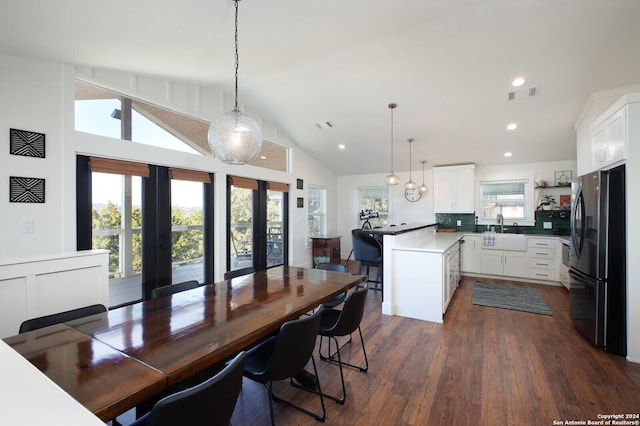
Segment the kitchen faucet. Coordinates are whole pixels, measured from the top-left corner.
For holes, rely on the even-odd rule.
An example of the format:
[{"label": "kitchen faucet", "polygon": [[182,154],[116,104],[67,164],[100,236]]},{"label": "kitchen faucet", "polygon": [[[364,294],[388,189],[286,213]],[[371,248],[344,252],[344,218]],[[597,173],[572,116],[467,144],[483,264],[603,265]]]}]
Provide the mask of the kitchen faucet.
[{"label": "kitchen faucet", "polygon": [[503,233],[504,231],[504,220],[503,215],[499,213],[497,216],[497,223],[500,227],[500,233]]}]

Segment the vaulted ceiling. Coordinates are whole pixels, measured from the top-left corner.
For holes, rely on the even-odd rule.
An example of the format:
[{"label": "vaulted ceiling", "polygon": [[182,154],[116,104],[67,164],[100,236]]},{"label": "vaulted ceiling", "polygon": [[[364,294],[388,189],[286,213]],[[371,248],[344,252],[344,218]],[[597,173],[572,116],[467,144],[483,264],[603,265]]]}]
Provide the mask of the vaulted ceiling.
[{"label": "vaulted ceiling", "polygon": [[[409,138],[414,138],[412,169],[421,169],[420,160],[428,160],[427,166],[458,163],[499,164],[576,159],[574,124],[591,93],[640,83],[640,2],[636,0],[261,0],[242,0],[239,5],[240,101],[248,112],[271,121],[307,152],[338,174],[388,173],[390,166],[390,101],[399,104],[394,113],[395,171],[409,170]],[[233,93],[233,38],[234,4],[232,0],[112,0],[108,2],[29,0],[4,4],[0,16],[0,53],[4,54],[154,75],[216,86]],[[536,88],[536,96],[508,101],[512,80],[519,75],[527,78],[523,89]],[[320,130],[315,123],[329,121],[333,127]],[[515,121],[517,129],[509,132],[505,126]]]}]

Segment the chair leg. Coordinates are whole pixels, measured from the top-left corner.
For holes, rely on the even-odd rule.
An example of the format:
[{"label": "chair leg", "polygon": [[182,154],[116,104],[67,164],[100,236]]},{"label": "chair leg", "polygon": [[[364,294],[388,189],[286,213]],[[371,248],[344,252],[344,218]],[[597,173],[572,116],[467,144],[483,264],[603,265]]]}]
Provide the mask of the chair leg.
[{"label": "chair leg", "polygon": [[[311,359],[315,376],[317,380],[316,383],[317,389],[312,389],[294,382],[290,378],[290,384],[295,387],[318,395],[320,399],[322,410],[322,414],[317,414],[310,411],[302,407],[281,398],[274,394],[272,388],[270,394],[273,398],[273,400],[281,402],[310,416],[317,420],[323,423],[326,417],[326,413],[323,396],[324,396],[322,392],[319,379],[314,356],[312,354]],[[273,416],[272,421],[273,423]]]},{"label": "chair leg", "polygon": [[[339,357],[339,353],[347,344],[351,343],[351,334],[349,340],[342,345],[343,346],[338,346],[337,338],[336,340],[334,336],[334,339],[336,343],[337,350],[332,355],[330,352],[330,344],[331,340],[329,338],[329,348],[326,356],[322,355],[320,351],[322,346],[322,336],[321,336],[319,348],[320,358],[324,361],[330,362],[336,364],[338,364],[339,361],[335,359],[336,353]],[[360,327],[358,327],[358,330],[365,360],[365,364],[363,366],[359,366],[355,365],[342,361],[341,364],[360,370],[362,372],[368,372],[368,360],[365,347],[363,338]]]}]

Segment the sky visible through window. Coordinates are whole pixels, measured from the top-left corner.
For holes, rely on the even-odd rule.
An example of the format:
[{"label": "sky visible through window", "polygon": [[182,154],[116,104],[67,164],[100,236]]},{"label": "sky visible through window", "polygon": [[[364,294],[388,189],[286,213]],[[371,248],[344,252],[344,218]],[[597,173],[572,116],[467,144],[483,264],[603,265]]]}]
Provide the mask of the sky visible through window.
[{"label": "sky visible through window", "polygon": [[[116,99],[98,99],[94,100],[75,100],[75,130],[88,133],[119,139],[121,138],[120,121],[110,116],[114,109],[120,109],[120,101]],[[132,125],[135,142],[201,155],[186,144],[133,110],[132,115]],[[100,173],[93,173],[93,204],[105,204],[110,201],[120,205],[120,195],[122,190],[119,177]],[[185,181],[175,181],[172,192],[172,204],[184,207],[194,207],[202,204],[202,187]],[[140,187],[134,185],[132,196],[134,200],[140,200]]]}]

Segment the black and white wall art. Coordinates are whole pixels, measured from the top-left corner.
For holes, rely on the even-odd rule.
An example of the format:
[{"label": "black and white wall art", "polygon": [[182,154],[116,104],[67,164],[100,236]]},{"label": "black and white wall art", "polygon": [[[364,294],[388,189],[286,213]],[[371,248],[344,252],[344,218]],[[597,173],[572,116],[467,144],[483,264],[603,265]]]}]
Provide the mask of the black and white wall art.
[{"label": "black and white wall art", "polygon": [[10,154],[15,155],[39,158],[45,158],[45,134],[29,131],[10,128]]},{"label": "black and white wall art", "polygon": [[10,176],[10,202],[21,203],[45,203],[45,179],[40,178],[20,177]]}]

